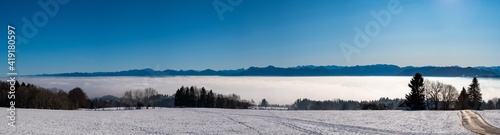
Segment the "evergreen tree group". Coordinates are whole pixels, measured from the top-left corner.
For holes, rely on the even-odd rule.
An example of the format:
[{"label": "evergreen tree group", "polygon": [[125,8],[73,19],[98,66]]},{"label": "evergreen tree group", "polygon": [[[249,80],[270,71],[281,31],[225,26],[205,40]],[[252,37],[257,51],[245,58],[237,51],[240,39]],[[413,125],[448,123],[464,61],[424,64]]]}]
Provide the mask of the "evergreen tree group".
[{"label": "evergreen tree group", "polygon": [[[422,110],[429,109],[433,108],[437,110],[438,108],[443,109],[482,109],[484,104],[488,104],[489,108],[496,108],[495,101],[489,101],[488,103],[484,103],[478,81],[475,76],[472,81],[467,90],[463,87],[458,96],[455,94],[458,94],[456,90],[453,86],[445,84],[438,82],[424,81],[424,79],[420,73],[416,73],[413,77],[408,85],[411,89],[410,93],[406,95],[405,104],[412,110]],[[442,107],[437,107],[440,105]]]},{"label": "evergreen tree group", "polygon": [[247,109],[252,105],[249,101],[245,100],[241,100],[239,96],[235,94],[225,95],[215,93],[211,90],[207,91],[203,86],[201,89],[193,86],[187,87],[183,86],[177,90],[175,94],[175,100],[174,105],[177,107],[189,107],[212,108],[220,108],[243,109]]},{"label": "evergreen tree group", "polygon": [[404,99],[397,99],[381,98],[378,100],[365,101],[343,100],[337,99],[339,100],[334,100],[316,101],[305,98],[303,99],[297,99],[290,107],[290,109],[297,110],[388,110],[395,109],[399,103],[400,104],[403,100]]},{"label": "evergreen tree group", "polygon": [[476,77],[474,77],[471,84],[469,86],[467,90],[467,91],[463,88],[460,94],[457,102],[458,102],[460,110],[461,109],[474,109],[479,110],[483,104],[483,102],[481,90],[479,86],[479,83]]}]

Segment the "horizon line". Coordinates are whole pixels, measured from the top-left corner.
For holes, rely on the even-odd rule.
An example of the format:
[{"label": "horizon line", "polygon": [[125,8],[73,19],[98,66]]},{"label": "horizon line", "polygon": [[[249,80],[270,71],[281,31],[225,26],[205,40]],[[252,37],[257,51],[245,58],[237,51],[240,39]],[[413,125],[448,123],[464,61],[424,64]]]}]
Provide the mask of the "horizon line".
[{"label": "horizon line", "polygon": [[149,69],[154,71],[158,71],[162,72],[167,70],[182,71],[205,71],[210,70],[217,71],[238,70],[247,70],[251,68],[265,68],[269,67],[282,68],[293,68],[309,66],[322,67],[331,66],[346,67],[367,66],[374,66],[381,65],[392,66],[396,66],[401,68],[410,67],[418,68],[427,67],[457,67],[464,68],[489,67],[500,67],[500,65],[492,66],[461,66],[457,65],[441,66],[428,65],[424,66],[401,66],[394,64],[368,64],[364,65],[315,65],[302,65],[286,67],[282,66],[276,66],[272,65],[264,66],[251,66],[247,68],[227,69],[213,69],[209,68],[197,70],[198,69],[171,69],[167,68],[162,70],[156,70],[152,68],[148,67],[144,68],[139,68],[129,69],[110,71],[104,71],[84,72],[80,72],[76,71],[72,72],[54,73],[43,73],[28,75],[22,75],[25,76],[29,76],[48,75],[55,74],[76,73],[93,73],[114,72],[118,72],[134,70],[144,70]]}]

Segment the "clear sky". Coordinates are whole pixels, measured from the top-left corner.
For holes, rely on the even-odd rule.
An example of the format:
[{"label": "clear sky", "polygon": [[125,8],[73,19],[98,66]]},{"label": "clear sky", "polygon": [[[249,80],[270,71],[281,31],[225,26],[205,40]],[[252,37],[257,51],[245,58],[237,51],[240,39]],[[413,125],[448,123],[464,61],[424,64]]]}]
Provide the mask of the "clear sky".
[{"label": "clear sky", "polygon": [[[17,28],[17,36],[25,37],[29,42],[18,41],[16,56],[18,72],[23,75],[46,73],[111,71],[148,68],[159,69],[232,69],[271,65],[285,67],[304,65],[345,65],[388,64],[422,66],[428,65],[445,66],[449,65],[470,66],[487,66],[500,65],[500,0],[401,0],[398,5],[387,0],[243,0],[239,3],[229,3],[225,0],[67,0],[60,0],[57,7],[49,6],[48,11],[59,9],[55,12],[48,12],[34,0],[1,0],[0,5],[0,26],[6,28],[9,23]],[[356,27],[366,34],[366,25],[372,32],[369,43],[357,46],[354,42],[357,37]],[[381,13],[388,10],[395,6],[400,12],[394,13],[390,12],[390,19],[381,17],[386,22],[384,27],[370,12]],[[356,49],[358,53],[347,54],[341,50],[343,42]],[[214,6],[214,2],[219,2],[219,9],[227,11],[220,16]],[[36,33],[31,30],[23,17],[37,29]],[[7,46],[0,53],[7,60]],[[0,37],[8,36],[5,28]],[[6,45],[7,39],[1,38],[0,41]],[[5,59],[5,71],[7,71],[7,63]],[[39,0],[53,2],[57,0]]]}]

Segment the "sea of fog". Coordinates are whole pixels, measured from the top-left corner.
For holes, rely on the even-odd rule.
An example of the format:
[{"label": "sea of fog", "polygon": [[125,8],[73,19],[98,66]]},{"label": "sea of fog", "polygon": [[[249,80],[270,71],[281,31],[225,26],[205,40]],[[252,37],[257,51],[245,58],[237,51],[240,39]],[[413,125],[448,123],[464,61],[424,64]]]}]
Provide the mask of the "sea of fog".
[{"label": "sea of fog", "polygon": [[[75,87],[79,87],[83,89],[90,98],[106,95],[112,95],[120,97],[127,90],[141,89],[149,87],[155,88],[159,93],[173,95],[176,90],[182,86],[191,86],[204,87],[212,90],[217,93],[228,94],[234,93],[240,95],[242,99],[252,99],[257,102],[264,98],[273,104],[290,104],[299,98],[306,98],[316,100],[345,99],[360,100],[373,100],[381,98],[379,97],[402,98],[410,91],[408,84],[411,78],[410,76],[399,77],[391,76],[377,76],[355,77],[351,76],[337,77],[232,77],[210,76],[179,76],[175,77],[157,77],[153,78],[149,77],[19,77],[18,81],[27,82],[40,86],[48,88],[59,88],[68,91]],[[483,95],[483,99],[490,99],[494,97],[500,97],[500,79],[488,78],[478,78]],[[459,92],[463,87],[467,87],[472,82],[472,78],[462,77],[425,77],[425,79],[435,80],[455,86]]]}]

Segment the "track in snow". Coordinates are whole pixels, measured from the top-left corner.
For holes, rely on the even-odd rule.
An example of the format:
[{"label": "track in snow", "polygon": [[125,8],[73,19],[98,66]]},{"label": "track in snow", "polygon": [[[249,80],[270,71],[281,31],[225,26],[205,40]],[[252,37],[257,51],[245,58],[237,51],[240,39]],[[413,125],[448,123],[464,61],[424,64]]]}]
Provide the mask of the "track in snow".
[{"label": "track in snow", "polygon": [[474,132],[481,134],[500,134],[500,128],[495,127],[491,125],[484,121],[484,120],[481,116],[474,112],[470,110],[463,110],[461,111],[462,115],[462,122],[464,127]]}]

